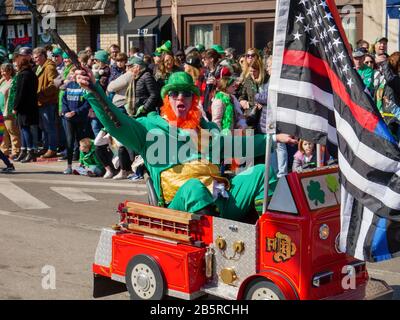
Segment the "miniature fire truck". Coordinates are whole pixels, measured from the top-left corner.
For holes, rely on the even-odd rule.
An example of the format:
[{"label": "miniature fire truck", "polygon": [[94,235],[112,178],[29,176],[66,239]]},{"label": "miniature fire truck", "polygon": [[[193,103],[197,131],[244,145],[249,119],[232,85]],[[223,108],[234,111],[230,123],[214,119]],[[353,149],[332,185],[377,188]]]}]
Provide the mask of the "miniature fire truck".
[{"label": "miniature fire truck", "polygon": [[111,229],[104,229],[101,234],[93,265],[95,298],[105,295],[101,292],[119,282],[122,290],[128,290],[132,299],[162,299],[165,295],[190,300],[208,294],[226,299],[266,300],[283,299],[390,299],[393,291],[385,282],[372,279],[368,276],[365,263],[339,252],[340,214],[340,187],[337,167],[328,167],[298,173],[294,172],[280,179],[266,213],[260,216],[255,223],[244,223],[205,215],[201,216],[127,201],[119,206],[120,223]]}]

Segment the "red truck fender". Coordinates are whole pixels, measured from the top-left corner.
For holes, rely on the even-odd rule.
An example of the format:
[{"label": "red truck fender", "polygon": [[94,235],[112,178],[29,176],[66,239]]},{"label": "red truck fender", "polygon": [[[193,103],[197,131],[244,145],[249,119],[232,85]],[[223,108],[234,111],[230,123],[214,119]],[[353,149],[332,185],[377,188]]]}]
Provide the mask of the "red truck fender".
[{"label": "red truck fender", "polygon": [[299,296],[295,287],[293,283],[285,276],[275,271],[271,270],[267,270],[254,275],[253,275],[246,279],[242,284],[239,290],[238,296],[238,300],[242,300],[246,298],[246,295],[251,288],[252,287],[259,282],[263,280],[272,283],[274,287],[276,286],[278,292],[277,293],[279,296],[279,290],[282,294],[284,300],[299,300]]}]

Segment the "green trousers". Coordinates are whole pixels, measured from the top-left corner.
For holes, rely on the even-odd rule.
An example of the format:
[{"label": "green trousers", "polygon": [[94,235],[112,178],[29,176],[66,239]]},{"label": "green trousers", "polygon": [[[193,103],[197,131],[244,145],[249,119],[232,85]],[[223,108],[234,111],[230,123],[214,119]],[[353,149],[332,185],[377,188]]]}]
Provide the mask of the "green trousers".
[{"label": "green trousers", "polygon": [[[212,195],[205,185],[197,179],[190,179],[178,190],[174,198],[168,207],[171,209],[193,213],[203,209],[212,204],[216,205],[220,213],[220,217],[235,220],[240,220],[245,217],[251,206],[256,202],[262,201],[264,197],[264,187],[265,165],[261,164],[250,168],[234,177],[231,181],[231,187],[228,193],[230,198],[219,198],[215,201]],[[271,167],[270,172],[268,197],[272,196],[277,183],[277,179],[275,174]]]}]

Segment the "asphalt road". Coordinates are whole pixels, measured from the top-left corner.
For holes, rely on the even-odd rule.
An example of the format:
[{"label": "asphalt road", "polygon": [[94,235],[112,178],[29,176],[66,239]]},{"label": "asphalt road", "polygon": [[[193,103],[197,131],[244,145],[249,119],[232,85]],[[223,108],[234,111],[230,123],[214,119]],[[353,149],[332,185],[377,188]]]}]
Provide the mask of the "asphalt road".
[{"label": "asphalt road", "polygon": [[[146,191],[143,182],[112,181],[95,178],[62,175],[65,164],[56,162],[48,163],[16,164],[17,172],[11,175],[0,175],[0,299],[69,299],[73,300],[92,299],[92,275],[91,268],[100,232],[103,227],[108,227],[117,222],[116,208],[119,203],[127,199],[142,202],[147,202]],[[370,274],[376,278],[384,280],[395,289],[394,299],[400,300],[400,258],[383,263],[368,266]],[[105,299],[128,299],[128,293],[122,293]]]}]

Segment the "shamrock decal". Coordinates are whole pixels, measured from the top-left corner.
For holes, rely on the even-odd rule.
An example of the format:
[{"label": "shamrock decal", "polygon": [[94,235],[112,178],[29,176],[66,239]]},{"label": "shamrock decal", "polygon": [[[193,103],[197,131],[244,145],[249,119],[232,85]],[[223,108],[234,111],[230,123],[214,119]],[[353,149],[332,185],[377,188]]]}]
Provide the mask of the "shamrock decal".
[{"label": "shamrock decal", "polygon": [[321,190],[321,186],[319,182],[311,180],[309,186],[307,186],[308,195],[308,199],[309,197],[310,201],[314,201],[316,207],[317,206],[319,201],[322,204],[326,203],[325,202],[325,193]]},{"label": "shamrock decal", "polygon": [[334,194],[335,198],[337,203],[339,203],[338,199],[337,198],[336,193],[339,189],[339,183],[336,177],[332,175],[327,175],[325,179],[327,184],[328,189]]}]

